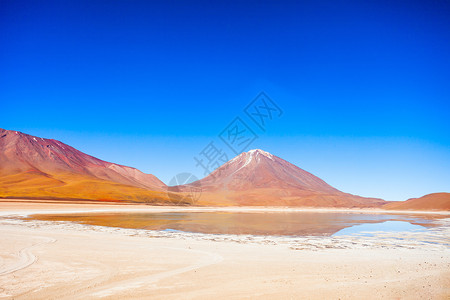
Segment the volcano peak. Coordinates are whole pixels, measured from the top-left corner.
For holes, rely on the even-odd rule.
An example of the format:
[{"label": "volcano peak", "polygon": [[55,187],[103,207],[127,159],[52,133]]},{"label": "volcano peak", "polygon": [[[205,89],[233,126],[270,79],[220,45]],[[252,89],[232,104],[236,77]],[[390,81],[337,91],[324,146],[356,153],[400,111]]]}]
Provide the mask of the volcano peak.
[{"label": "volcano peak", "polygon": [[247,151],[249,152],[245,152],[251,157],[257,157],[259,155],[265,156],[266,157],[272,160],[273,160],[273,155],[270,153],[260,149],[255,149],[251,150]]}]

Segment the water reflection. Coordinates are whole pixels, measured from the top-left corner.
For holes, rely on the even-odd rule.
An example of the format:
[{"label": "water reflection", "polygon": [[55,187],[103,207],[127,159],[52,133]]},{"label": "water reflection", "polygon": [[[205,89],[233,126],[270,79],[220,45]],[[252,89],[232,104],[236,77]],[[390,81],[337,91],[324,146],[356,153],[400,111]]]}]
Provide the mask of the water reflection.
[{"label": "water reflection", "polygon": [[343,229],[332,235],[334,236],[353,235],[357,235],[372,236],[376,232],[406,232],[419,231],[423,231],[427,228],[425,226],[417,225],[402,221],[387,221],[380,223],[362,224],[349,227]]},{"label": "water reflection", "polygon": [[262,213],[222,212],[162,212],[160,213],[93,213],[58,215],[35,215],[28,218],[51,221],[71,221],[84,224],[128,228],[137,228],[153,230],[171,230],[217,234],[281,235],[296,236],[329,236],[336,233],[340,235],[382,228],[387,231],[392,231],[400,228],[407,231],[434,226],[433,220],[445,217],[437,215],[380,214],[372,213],[317,212],[268,212]]}]

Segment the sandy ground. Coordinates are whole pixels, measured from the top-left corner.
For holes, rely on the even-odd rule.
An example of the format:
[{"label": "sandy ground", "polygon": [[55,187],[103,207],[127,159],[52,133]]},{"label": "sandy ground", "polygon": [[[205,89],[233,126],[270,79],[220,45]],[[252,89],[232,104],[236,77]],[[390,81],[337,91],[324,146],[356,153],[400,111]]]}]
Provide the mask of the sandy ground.
[{"label": "sandy ground", "polygon": [[442,219],[442,224],[426,233],[396,234],[380,234],[374,237],[311,237],[297,238],[194,234],[171,232],[151,232],[145,230],[110,228],[69,223],[54,223],[43,221],[23,221],[9,217],[15,214],[23,215],[35,212],[106,211],[118,209],[160,211],[177,208],[106,205],[65,204],[1,202],[0,207],[0,299],[140,299],[144,298],[167,299],[340,299],[450,299],[450,222]]}]

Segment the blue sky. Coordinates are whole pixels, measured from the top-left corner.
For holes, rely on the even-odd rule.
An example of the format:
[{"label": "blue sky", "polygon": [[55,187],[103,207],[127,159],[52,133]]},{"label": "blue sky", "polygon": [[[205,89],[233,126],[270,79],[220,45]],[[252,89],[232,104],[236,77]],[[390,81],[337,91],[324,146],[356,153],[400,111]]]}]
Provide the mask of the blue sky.
[{"label": "blue sky", "polygon": [[[202,178],[203,170],[195,166],[194,158],[212,141],[231,158],[233,154],[217,136],[238,115],[259,136],[247,149],[261,148],[281,157],[316,175],[345,192],[394,200],[402,200],[434,192],[450,192],[450,38],[450,3],[446,1],[248,1],[113,1],[2,1],[0,5],[0,127],[60,140],[82,151],[105,160],[132,166],[156,175],[166,182],[179,172],[191,172]],[[264,132],[245,114],[244,109],[263,90],[284,111],[281,117],[268,121]]]}]

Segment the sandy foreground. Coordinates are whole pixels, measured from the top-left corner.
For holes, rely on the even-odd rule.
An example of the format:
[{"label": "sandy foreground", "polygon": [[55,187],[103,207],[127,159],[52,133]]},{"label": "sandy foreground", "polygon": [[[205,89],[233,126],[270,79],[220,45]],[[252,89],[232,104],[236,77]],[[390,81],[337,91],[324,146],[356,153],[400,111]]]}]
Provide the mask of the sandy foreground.
[{"label": "sandy foreground", "polygon": [[[379,234],[374,237],[273,237],[199,234],[194,233],[162,232],[133,229],[125,229],[75,224],[66,222],[22,221],[13,216],[35,213],[99,211],[156,211],[179,210],[179,207],[156,207],[129,205],[32,203],[31,202],[0,202],[0,299],[139,299],[143,298],[170,299],[356,299],[450,299],[450,219],[442,219],[440,226],[423,233]],[[190,210],[215,210],[215,208],[183,208]],[[242,208],[227,208],[235,211],[246,210]]]}]

